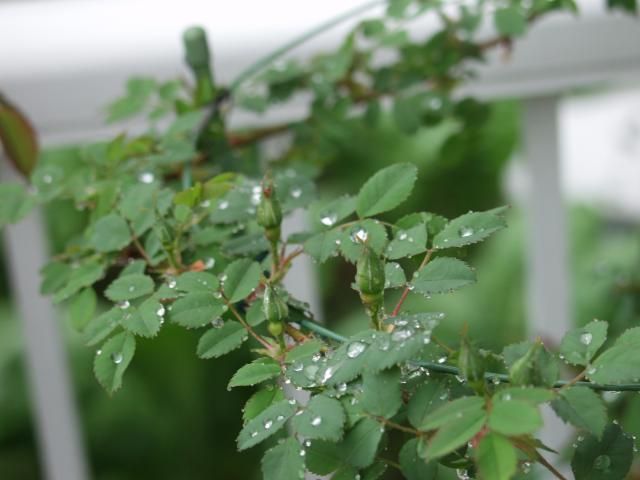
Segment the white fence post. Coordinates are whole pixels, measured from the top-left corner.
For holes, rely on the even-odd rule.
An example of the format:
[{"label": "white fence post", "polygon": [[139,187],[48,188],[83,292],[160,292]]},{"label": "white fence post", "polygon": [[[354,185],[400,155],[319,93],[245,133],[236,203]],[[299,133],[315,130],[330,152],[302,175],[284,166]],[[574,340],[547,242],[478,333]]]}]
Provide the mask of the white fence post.
[{"label": "white fence post", "polygon": [[[559,155],[558,107],[559,97],[552,96],[528,99],[523,102],[523,143],[528,179],[527,197],[525,202],[527,221],[526,235],[527,271],[528,327],[530,334],[541,337],[548,343],[558,344],[566,331],[571,328],[569,260],[568,255],[568,236],[565,206],[562,193],[561,165]],[[565,445],[572,434],[572,430],[556,417],[549,407],[542,411],[546,422],[540,437],[554,449]]]},{"label": "white fence post", "polygon": [[[16,225],[5,228],[3,234],[12,295],[23,326],[26,366],[34,423],[38,444],[43,478],[50,480],[85,480],[89,478],[85,454],[79,430],[79,426],[68,369],[65,349],[57,318],[51,301],[39,293],[39,270],[47,261],[47,249],[40,211],[35,211]],[[16,176],[3,167],[3,180],[11,180]],[[0,157],[0,161],[6,165],[7,160]]]}]

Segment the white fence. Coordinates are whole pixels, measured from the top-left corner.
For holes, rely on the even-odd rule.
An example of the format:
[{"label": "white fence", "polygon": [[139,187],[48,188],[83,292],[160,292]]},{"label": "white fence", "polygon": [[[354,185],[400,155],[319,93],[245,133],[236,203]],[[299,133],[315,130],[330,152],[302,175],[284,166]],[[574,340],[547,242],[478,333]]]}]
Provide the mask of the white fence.
[{"label": "white fence", "polygon": [[[180,31],[195,22],[209,30],[214,47],[217,76],[227,80],[262,54],[357,1],[298,2],[294,0],[217,2],[186,0],[177,3],[146,0],[84,0],[53,0],[46,2],[28,1],[0,4],[0,88],[33,118],[44,146],[108,136],[114,131],[102,125],[100,111],[106,103],[120,93],[125,79],[133,73],[172,77],[181,72]],[[526,37],[515,43],[512,57],[506,62],[496,53],[479,78],[467,87],[471,93],[487,99],[514,97],[524,100],[524,148],[529,186],[526,207],[528,211],[528,306],[530,333],[558,339],[569,326],[569,284],[566,223],[559,163],[558,106],[563,97],[577,87],[622,84],[640,80],[640,24],[634,19],[618,14],[607,14],[600,8],[604,0],[582,2],[582,16],[558,15],[536,25]],[[5,231],[5,253],[10,260],[11,285],[24,322],[29,376],[43,469],[50,480],[83,480],[89,477],[67,371],[66,358],[51,303],[38,295],[38,266],[46,259],[46,249],[38,214]],[[346,27],[341,27],[301,48],[301,54],[334,44]],[[310,265],[306,264],[300,274],[308,281]]]}]

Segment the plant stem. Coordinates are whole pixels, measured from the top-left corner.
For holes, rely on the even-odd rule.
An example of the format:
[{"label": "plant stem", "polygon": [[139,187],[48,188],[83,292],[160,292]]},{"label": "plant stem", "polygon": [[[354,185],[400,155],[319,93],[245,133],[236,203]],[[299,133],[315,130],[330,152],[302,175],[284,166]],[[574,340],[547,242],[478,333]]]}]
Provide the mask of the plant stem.
[{"label": "plant stem", "polygon": [[[567,385],[572,386],[584,386],[596,391],[640,391],[640,383],[622,384],[599,384],[587,381],[576,381],[576,378],[571,380],[562,380],[555,382],[552,388],[561,388]],[[304,327],[324,337],[343,343],[349,341],[349,339],[337,333],[310,320],[303,320],[299,323]],[[461,376],[458,368],[452,366],[424,361],[411,361],[413,365],[423,367],[432,372]],[[504,383],[510,383],[509,375],[500,373],[488,372],[485,375],[485,379],[489,381],[498,380]]]},{"label": "plant stem", "polygon": [[[408,295],[410,291],[410,287],[411,286],[407,285],[404,290],[399,300],[391,314],[392,318],[398,315],[402,306]],[[433,249],[429,249],[420,265],[416,271],[417,272],[421,270],[429,261],[433,253]]]},{"label": "plant stem", "polygon": [[540,454],[538,452],[537,461],[553,474],[554,476],[560,480],[567,480],[559,471]]},{"label": "plant stem", "polygon": [[422,433],[417,430],[397,423],[389,420],[383,417],[377,416],[372,416],[372,418],[388,427],[407,433],[418,436]]},{"label": "plant stem", "polygon": [[239,313],[232,303],[225,298],[225,302],[228,307],[232,313],[236,318],[251,335],[269,351],[272,351],[272,346],[251,328],[251,327],[244,319]]},{"label": "plant stem", "polygon": [[254,76],[273,62],[297,47],[316,36],[336,26],[341,23],[362,13],[376,6],[387,2],[384,0],[373,0],[365,3],[335,17],[298,36],[260,59],[241,72],[232,82],[229,89],[232,93],[245,81]]}]

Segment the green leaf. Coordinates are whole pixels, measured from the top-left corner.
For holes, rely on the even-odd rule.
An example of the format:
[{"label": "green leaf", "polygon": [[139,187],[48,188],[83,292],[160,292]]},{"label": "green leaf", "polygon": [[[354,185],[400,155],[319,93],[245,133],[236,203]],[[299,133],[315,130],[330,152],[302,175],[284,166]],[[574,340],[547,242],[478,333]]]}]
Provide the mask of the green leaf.
[{"label": "green leaf", "polygon": [[312,236],[304,242],[304,250],[318,262],[324,262],[329,258],[337,253],[341,243],[343,234],[337,229],[333,229]]},{"label": "green leaf", "polygon": [[129,261],[125,268],[121,272],[119,276],[122,277],[129,275],[138,274],[144,274],[147,266],[146,261],[139,259],[140,260]]},{"label": "green leaf", "polygon": [[571,466],[576,479],[585,480],[617,480],[626,478],[632,463],[634,451],[634,444],[633,439],[627,436],[618,424],[609,424],[605,430],[600,440],[591,435],[579,442],[571,462]]},{"label": "green leaf", "polygon": [[607,412],[604,404],[599,395],[589,388],[580,386],[560,390],[559,397],[550,404],[559,417],[580,429],[586,430],[600,439],[607,422]]},{"label": "green leaf", "polygon": [[362,408],[368,413],[377,416],[388,418],[392,417],[398,411],[402,404],[402,396],[400,380],[400,369],[394,368],[376,373],[365,373],[363,376],[362,392],[360,400]]},{"label": "green leaf", "polygon": [[95,355],[94,364],[94,374],[101,385],[111,394],[118,390],[121,387],[123,375],[132,359],[135,351],[136,344],[135,339],[131,334],[123,332],[109,339]]},{"label": "green leaf", "polygon": [[121,325],[130,332],[136,335],[144,337],[154,337],[159,332],[166,309],[156,298],[152,296],[147,299],[137,307],[131,307],[127,309],[125,314],[121,321]]},{"label": "green leaf", "polygon": [[41,280],[40,293],[45,294],[51,294],[56,292],[65,286],[69,280],[72,272],[72,268],[69,264],[56,261],[52,261],[40,270]]},{"label": "green leaf", "polygon": [[625,331],[616,341],[613,346],[599,355],[587,371],[587,376],[593,381],[600,383],[611,383],[616,384],[638,380],[640,369],[640,327],[636,327]]},{"label": "green leaf", "polygon": [[131,236],[127,222],[120,216],[116,214],[110,214],[101,218],[93,225],[88,243],[90,247],[99,252],[107,252],[118,251],[130,244]]},{"label": "green leaf", "polygon": [[15,183],[0,183],[0,228],[8,224],[15,223],[22,219],[30,212],[34,205],[33,199],[22,185]]},{"label": "green leaf", "polygon": [[304,477],[304,458],[300,453],[302,449],[295,438],[289,437],[277,445],[266,452],[262,460],[262,471],[264,480],[299,480]]},{"label": "green leaf", "polygon": [[369,418],[364,418],[357,423],[345,436],[338,446],[338,450],[344,462],[357,468],[364,468],[372,464],[375,458],[384,430],[378,422]]},{"label": "green leaf", "polygon": [[588,364],[606,340],[608,326],[607,322],[595,320],[581,328],[572,330],[563,337],[560,349],[561,354],[567,362],[576,365],[580,365],[584,366]]},{"label": "green leaf", "polygon": [[198,344],[197,353],[200,358],[217,358],[239,347],[247,338],[248,334],[244,328],[239,323],[233,322],[227,322],[220,328],[211,328],[202,336]]},{"label": "green leaf", "polygon": [[369,217],[375,215],[394,209],[408,197],[412,190],[417,176],[417,168],[411,164],[403,163],[405,164],[396,164],[381,170],[371,177],[364,185],[361,189],[357,197],[356,211],[360,217]]},{"label": "green leaf", "polygon": [[420,386],[411,398],[407,407],[407,413],[409,421],[415,428],[420,428],[421,426],[433,411],[445,403],[448,397],[448,390],[443,382],[428,381]]},{"label": "green leaf", "polygon": [[213,274],[205,272],[186,272],[177,277],[176,282],[176,288],[181,291],[192,293],[199,292],[204,293],[208,292],[211,293],[217,290],[219,285],[218,278]]},{"label": "green leaf", "polygon": [[321,350],[324,344],[320,340],[312,339],[299,344],[290,350],[286,354],[286,363],[292,363],[310,357]]},{"label": "green leaf", "polygon": [[95,292],[92,288],[86,288],[73,297],[69,305],[68,313],[70,322],[74,329],[78,331],[83,331],[95,314],[97,299]]},{"label": "green leaf", "polygon": [[418,439],[414,438],[405,443],[399,454],[399,462],[401,466],[401,471],[407,480],[436,480],[438,473],[438,464],[435,462],[427,462],[418,455],[418,447],[419,443]]},{"label": "green leaf", "polygon": [[426,416],[418,427],[421,430],[426,431],[448,426],[461,418],[474,418],[486,415],[485,408],[485,402],[483,398],[472,396],[456,399],[436,409]]},{"label": "green leaf", "polygon": [[174,302],[170,310],[170,320],[186,328],[196,328],[201,327],[217,319],[223,314],[227,307],[220,299],[215,298],[213,294],[200,292],[196,293],[190,293]]},{"label": "green leaf", "polygon": [[256,392],[249,398],[243,410],[243,421],[245,423],[254,418],[271,405],[284,399],[284,393],[278,386],[268,385],[263,389]]},{"label": "green leaf", "polygon": [[67,299],[83,288],[90,286],[102,278],[104,274],[105,266],[97,261],[89,261],[75,268],[72,268],[70,274],[64,287],[56,292],[53,298],[54,302],[57,303]]},{"label": "green leaf", "polygon": [[510,399],[512,400],[498,400],[493,402],[488,423],[489,427],[493,430],[508,436],[514,436],[533,433],[541,427],[543,423],[537,407],[524,401]]},{"label": "green leaf", "polygon": [[310,446],[306,449],[306,466],[309,471],[319,475],[327,475],[337,470],[342,464],[342,460],[339,449],[340,444],[327,441],[317,440],[312,442]]},{"label": "green leaf", "polygon": [[464,410],[460,416],[459,412],[453,422],[448,422],[441,428],[437,432],[430,440],[424,451],[424,457],[428,459],[436,459],[453,451],[464,445],[476,435],[483,427],[486,421],[486,412],[482,409],[476,409]]},{"label": "green leaf", "polygon": [[244,450],[253,446],[261,442],[275,433],[282,428],[288,419],[292,417],[296,410],[295,406],[290,404],[288,400],[283,400],[272,405],[252,419],[244,426],[240,432],[237,441],[239,451]]},{"label": "green leaf", "polygon": [[261,271],[259,264],[249,259],[240,259],[231,263],[225,270],[221,280],[224,279],[222,284],[225,295],[228,300],[233,303],[240,301],[249,295],[258,285],[260,281]]},{"label": "green leaf", "polygon": [[155,210],[156,202],[156,196],[158,193],[157,186],[150,184],[136,184],[129,188],[124,194],[119,206],[120,212],[130,223],[135,234],[140,236],[153,226],[156,220]]},{"label": "green leaf", "polygon": [[411,283],[415,291],[428,296],[433,294],[449,292],[463,287],[472,284],[476,282],[476,276],[473,270],[466,264],[458,259],[445,257],[440,257],[431,261],[417,273]]},{"label": "green leaf", "polygon": [[355,211],[355,198],[348,195],[344,195],[336,199],[329,201],[315,203],[311,206],[309,215],[311,223],[312,230],[331,228],[350,215]]},{"label": "green leaf", "polygon": [[351,262],[355,263],[362,254],[363,247],[362,242],[366,241],[367,246],[373,250],[376,254],[382,255],[388,242],[386,228],[377,220],[368,219],[357,222],[348,229],[342,230],[340,241],[340,250],[345,259]]},{"label": "green leaf", "polygon": [[509,480],[514,476],[517,470],[517,457],[516,450],[509,440],[498,434],[494,433],[490,433],[482,438],[476,452],[476,461],[479,470],[483,478],[494,480]]},{"label": "green leaf", "polygon": [[324,395],[315,395],[311,399],[301,414],[295,416],[292,421],[292,427],[296,433],[305,438],[338,441],[342,437],[345,420],[345,414],[341,403],[337,400]]},{"label": "green leaf", "polygon": [[234,374],[229,383],[228,389],[239,386],[250,386],[255,385],[269,379],[279,376],[281,372],[279,364],[273,360],[268,358],[259,358],[253,362],[243,366]]},{"label": "green leaf", "polygon": [[154,289],[154,283],[151,277],[140,274],[133,274],[122,277],[120,277],[111,283],[105,291],[105,296],[111,300],[116,302],[134,299],[152,293]]},{"label": "green leaf", "polygon": [[508,36],[517,36],[521,35],[525,32],[527,24],[526,15],[523,9],[517,6],[511,6],[497,9],[494,14],[494,20],[496,28],[501,35]]},{"label": "green leaf", "polygon": [[501,217],[490,212],[470,212],[452,220],[436,235],[433,241],[433,247],[440,249],[465,246],[479,242],[483,240],[495,232],[507,226],[505,220]]},{"label": "green leaf", "polygon": [[624,11],[630,14],[636,14],[638,9],[637,0],[607,0],[607,7],[610,9],[619,9]]},{"label": "green leaf", "polygon": [[112,309],[90,320],[85,329],[83,335],[86,344],[90,346],[98,343],[102,341],[118,326],[125,315],[125,311],[118,307],[113,307]]},{"label": "green leaf", "polygon": [[395,262],[390,262],[385,264],[385,288],[396,288],[404,286],[406,283],[406,279],[405,272],[399,264]]},{"label": "green leaf", "polygon": [[266,319],[263,309],[263,303],[262,299],[256,299],[247,310],[246,316],[246,320],[249,325],[253,327],[257,326],[263,323]]},{"label": "green leaf", "polygon": [[425,224],[419,224],[407,230],[399,229],[394,238],[387,247],[386,252],[387,259],[396,259],[413,256],[426,251],[427,235],[427,230]]}]

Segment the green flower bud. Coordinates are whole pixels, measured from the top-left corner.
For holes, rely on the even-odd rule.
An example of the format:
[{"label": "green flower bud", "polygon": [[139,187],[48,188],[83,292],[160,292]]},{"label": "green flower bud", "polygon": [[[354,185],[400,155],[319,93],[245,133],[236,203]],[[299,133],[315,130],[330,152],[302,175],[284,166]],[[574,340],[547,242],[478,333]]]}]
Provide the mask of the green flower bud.
[{"label": "green flower bud", "polygon": [[356,283],[359,290],[363,295],[374,296],[381,294],[383,292],[385,283],[385,270],[384,263],[380,257],[371,249],[367,246],[365,246],[362,254],[358,260],[357,264],[356,279]]},{"label": "green flower bud", "polygon": [[275,322],[269,322],[267,327],[270,334],[274,337],[280,337],[284,331],[284,327],[283,323]]},{"label": "green flower bud", "polygon": [[263,300],[263,311],[267,320],[269,321],[270,325],[274,323],[282,324],[289,314],[287,303],[282,298],[271,285],[267,285],[265,289]]},{"label": "green flower bud", "polygon": [[257,208],[257,221],[259,225],[266,229],[272,229],[279,228],[282,221],[282,213],[280,204],[275,195],[274,187],[270,186],[264,188],[261,200]]}]

